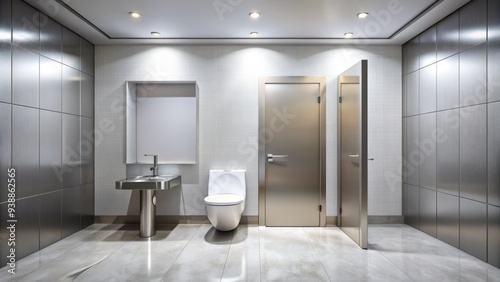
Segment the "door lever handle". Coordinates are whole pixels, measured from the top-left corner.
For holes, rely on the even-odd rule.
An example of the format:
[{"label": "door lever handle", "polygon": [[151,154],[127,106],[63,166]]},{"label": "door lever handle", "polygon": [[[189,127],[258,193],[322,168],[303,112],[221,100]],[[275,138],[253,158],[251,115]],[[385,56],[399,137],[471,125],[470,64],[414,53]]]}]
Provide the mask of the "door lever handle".
[{"label": "door lever handle", "polygon": [[348,155],[350,159],[351,158],[358,158],[359,156],[359,154],[355,154],[353,155]]},{"label": "door lever handle", "polygon": [[285,158],[289,156],[287,155],[279,155],[267,154],[267,161],[271,163],[272,162],[274,162],[274,158]]}]

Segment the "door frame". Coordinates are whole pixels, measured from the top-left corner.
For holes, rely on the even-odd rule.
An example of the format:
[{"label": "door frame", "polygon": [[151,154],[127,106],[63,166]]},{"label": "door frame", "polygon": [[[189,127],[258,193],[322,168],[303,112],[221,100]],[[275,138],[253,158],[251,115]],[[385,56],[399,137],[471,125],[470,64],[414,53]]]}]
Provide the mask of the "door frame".
[{"label": "door frame", "polygon": [[266,149],[265,138],[261,138],[266,133],[265,122],[265,88],[266,84],[319,84],[320,88],[319,129],[320,133],[319,144],[320,153],[319,190],[321,209],[319,213],[320,221],[320,226],[326,226],[326,78],[322,76],[270,76],[266,77],[259,77],[259,117],[258,140],[258,207],[259,226],[266,226],[266,154],[265,156]]},{"label": "door frame", "polygon": [[341,156],[342,152],[341,143],[341,129],[342,116],[341,97],[342,93],[341,90],[342,84],[356,83],[360,85],[360,103],[359,107],[360,135],[359,162],[360,166],[359,179],[360,188],[359,211],[359,222],[360,227],[359,236],[360,240],[359,245],[361,248],[366,249],[368,244],[367,215],[367,195],[368,197],[367,188],[368,155],[367,145],[368,133],[367,129],[368,125],[367,108],[368,98],[367,100],[368,68],[368,60],[362,60],[351,67],[338,76],[337,110],[338,114],[337,121],[337,179],[338,195],[337,226],[342,227],[342,218],[341,214],[342,200],[342,160]]}]

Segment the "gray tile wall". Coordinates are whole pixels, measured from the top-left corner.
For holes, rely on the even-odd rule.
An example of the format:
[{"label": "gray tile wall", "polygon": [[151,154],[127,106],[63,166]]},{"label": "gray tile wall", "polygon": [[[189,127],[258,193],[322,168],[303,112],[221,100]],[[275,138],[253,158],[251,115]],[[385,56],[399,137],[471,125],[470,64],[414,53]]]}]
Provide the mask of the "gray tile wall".
[{"label": "gray tile wall", "polygon": [[500,222],[499,218],[500,200],[500,98],[500,72],[498,62],[500,58],[500,2],[495,0],[473,0],[435,25],[403,45],[403,81],[406,81],[405,98],[407,111],[403,113],[404,138],[403,162],[414,166],[403,179],[405,189],[404,210],[406,223],[500,268],[499,248],[500,244]]},{"label": "gray tile wall", "polygon": [[[0,255],[0,264],[5,266],[7,251],[6,237],[7,203],[7,168],[16,168],[16,236],[17,242],[16,259],[20,259],[69,235],[93,223],[94,212],[93,153],[93,135],[94,89],[93,83],[94,51],[93,45],[20,0],[1,0],[0,5],[0,200]],[[86,132],[85,137],[81,128]]]}]

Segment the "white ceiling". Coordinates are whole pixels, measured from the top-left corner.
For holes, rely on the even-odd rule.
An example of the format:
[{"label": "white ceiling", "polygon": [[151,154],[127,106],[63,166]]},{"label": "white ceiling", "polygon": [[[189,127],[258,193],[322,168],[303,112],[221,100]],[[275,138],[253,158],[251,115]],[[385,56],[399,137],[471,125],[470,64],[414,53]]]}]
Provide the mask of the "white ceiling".
[{"label": "white ceiling", "polygon": [[[471,0],[140,0],[87,0],[83,1],[69,0],[24,0],[95,44],[114,44],[175,43],[210,44],[216,43],[227,44],[281,43],[302,44],[402,44]],[[142,18],[136,19],[129,16],[129,11],[137,11],[142,14]],[[257,11],[261,13],[260,19],[253,19],[248,16],[251,11]],[[366,19],[358,19],[357,13],[364,11],[370,13]],[[354,32],[354,39],[343,39],[345,32]],[[149,34],[153,31],[160,32],[162,36],[154,38]],[[258,31],[258,37],[249,36],[251,31]]]}]

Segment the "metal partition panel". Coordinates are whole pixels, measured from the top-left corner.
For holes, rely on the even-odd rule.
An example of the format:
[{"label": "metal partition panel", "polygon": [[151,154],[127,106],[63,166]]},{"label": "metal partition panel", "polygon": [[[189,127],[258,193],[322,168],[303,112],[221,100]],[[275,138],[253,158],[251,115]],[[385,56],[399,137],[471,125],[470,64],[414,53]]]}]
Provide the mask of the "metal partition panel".
[{"label": "metal partition panel", "polygon": [[[325,133],[326,125],[326,110],[325,87],[326,83],[324,77],[260,77],[259,82],[259,225],[278,226],[326,226],[326,194],[326,160],[325,155],[326,137]],[[316,144],[308,151],[300,148],[309,147],[312,143]],[[308,212],[301,212],[297,207],[304,207]],[[269,158],[267,154],[274,155]]]},{"label": "metal partition panel", "polygon": [[367,108],[367,60],[363,60],[338,76],[338,86],[339,104],[338,111],[339,115],[338,122],[338,173],[339,201],[338,222],[342,230],[362,248],[367,248],[367,237],[368,233],[367,218]]}]

